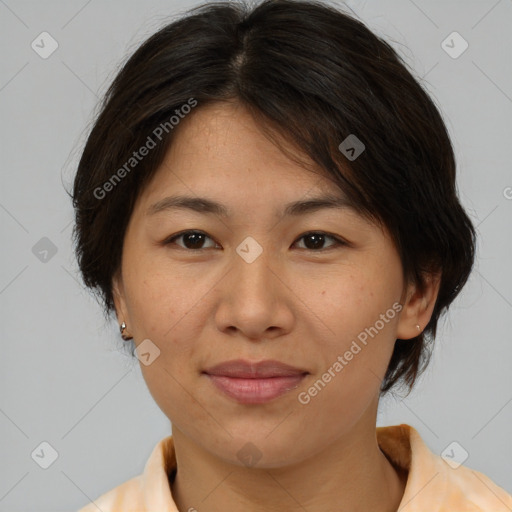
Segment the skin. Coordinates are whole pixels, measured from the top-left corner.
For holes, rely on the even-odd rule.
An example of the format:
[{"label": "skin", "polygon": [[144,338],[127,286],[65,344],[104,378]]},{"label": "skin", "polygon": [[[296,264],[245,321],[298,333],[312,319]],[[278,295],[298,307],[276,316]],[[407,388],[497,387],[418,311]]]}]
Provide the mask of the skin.
[{"label": "skin", "polygon": [[[284,204],[334,191],[333,183],[319,171],[312,173],[291,160],[262,133],[248,112],[237,103],[220,103],[196,109],[180,123],[175,139],[153,179],[138,198],[125,237],[121,268],[112,281],[118,322],[125,321],[137,347],[146,338],[159,348],[160,354],[150,365],[140,365],[151,395],[172,423],[178,470],[171,492],[180,511],[246,510],[251,512],[301,510],[324,512],[336,510],[389,512],[397,510],[404,491],[406,476],[397,472],[378,447],[375,430],[380,387],[397,338],[410,339],[419,333],[415,325],[425,326],[430,319],[439,287],[439,278],[433,275],[423,293],[403,280],[401,260],[387,232],[350,209],[322,209],[302,216],[277,218]],[[276,359],[310,372],[299,387],[265,404],[239,404],[218,391],[202,372],[208,366],[238,358],[254,361]],[[333,379],[304,406],[298,400],[298,393],[308,390],[366,328],[373,325],[395,302],[404,306]],[[150,206],[165,197],[177,194],[206,197],[224,204],[233,214],[228,217],[177,209],[148,214]],[[255,239],[264,251],[249,265],[235,250],[248,235]],[[202,244],[184,236],[166,245],[164,240],[189,228],[207,234]],[[253,467],[236,455],[249,441],[260,458]],[[316,249],[306,233],[317,230],[329,234]],[[350,243],[338,246],[331,234]]]}]

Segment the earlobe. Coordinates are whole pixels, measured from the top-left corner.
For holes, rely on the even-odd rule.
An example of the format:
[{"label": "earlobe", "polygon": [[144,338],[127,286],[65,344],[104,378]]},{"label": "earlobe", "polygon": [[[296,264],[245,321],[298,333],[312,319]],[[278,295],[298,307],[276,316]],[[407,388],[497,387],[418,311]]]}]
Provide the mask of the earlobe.
[{"label": "earlobe", "polygon": [[133,339],[133,336],[130,334],[128,325],[130,324],[130,320],[128,316],[125,299],[123,282],[119,272],[115,274],[112,280],[112,292],[115,309],[122,339],[126,341]]},{"label": "earlobe", "polygon": [[411,283],[408,287],[405,300],[398,324],[396,336],[399,339],[410,339],[419,335],[423,330],[430,320],[437,298],[441,281],[441,272],[437,273],[432,273],[425,276],[423,289],[415,283]]}]

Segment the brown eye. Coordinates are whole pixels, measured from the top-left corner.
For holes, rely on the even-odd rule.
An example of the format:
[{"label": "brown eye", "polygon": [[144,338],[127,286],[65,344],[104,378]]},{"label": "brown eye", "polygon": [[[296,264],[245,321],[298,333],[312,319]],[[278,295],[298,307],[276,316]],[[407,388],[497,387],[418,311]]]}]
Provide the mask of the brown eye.
[{"label": "brown eye", "polygon": [[[326,250],[340,245],[345,245],[343,241],[338,238],[331,235],[321,232],[311,232],[302,236],[299,240],[305,240],[305,249],[312,250],[317,252],[322,250]],[[334,244],[331,244],[328,248],[322,247],[327,239],[334,240]]]},{"label": "brown eye", "polygon": [[191,231],[189,230],[173,236],[165,241],[164,244],[166,245],[174,243],[177,239],[182,239],[182,244],[176,244],[184,249],[195,250],[201,250],[209,247],[203,247],[205,240],[208,239],[213,240],[203,232],[199,231]]},{"label": "brown eye", "polygon": [[[196,251],[217,247],[212,238],[202,231],[188,230],[174,235],[163,242],[163,245],[169,245],[174,244],[185,250]],[[310,232],[301,236],[298,240],[304,240],[305,247],[299,247],[302,249],[310,250],[315,252],[319,252],[347,244],[341,239],[335,236],[322,232]],[[204,246],[206,240],[211,240],[215,244],[208,247]],[[329,239],[334,242],[324,248],[325,243]],[[175,243],[181,239],[181,243]]]}]

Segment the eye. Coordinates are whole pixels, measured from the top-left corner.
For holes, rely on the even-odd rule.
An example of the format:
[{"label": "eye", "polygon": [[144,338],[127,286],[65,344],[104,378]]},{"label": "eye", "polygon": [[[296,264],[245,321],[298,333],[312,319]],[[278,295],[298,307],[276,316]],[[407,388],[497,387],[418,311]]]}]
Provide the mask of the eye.
[{"label": "eye", "polygon": [[[164,241],[162,245],[167,245],[175,243],[178,240],[182,239],[182,243],[176,245],[186,250],[197,251],[214,247],[215,249],[216,245],[212,238],[202,231],[192,230],[188,230],[172,236]],[[305,247],[300,247],[308,250],[318,252],[339,246],[348,245],[345,241],[335,236],[322,232],[310,232],[301,236],[298,240],[305,240]],[[204,242],[208,239],[213,241],[215,245],[208,247],[204,247]],[[331,239],[335,242],[326,248],[322,247],[327,239]]]},{"label": "eye", "polygon": [[214,240],[205,233],[200,231],[188,230],[173,236],[167,239],[162,243],[165,245],[171,244],[179,239],[183,239],[184,246],[180,244],[177,244],[181,247],[185,249],[196,250],[196,251],[204,249],[209,247],[203,247],[205,239]]},{"label": "eye", "polygon": [[[323,232],[310,232],[301,236],[298,240],[303,240],[303,239],[308,241],[305,248],[317,252],[335,247],[342,245],[348,245],[344,241],[337,237]],[[334,244],[326,248],[318,248],[323,245],[326,239],[334,240]]]}]

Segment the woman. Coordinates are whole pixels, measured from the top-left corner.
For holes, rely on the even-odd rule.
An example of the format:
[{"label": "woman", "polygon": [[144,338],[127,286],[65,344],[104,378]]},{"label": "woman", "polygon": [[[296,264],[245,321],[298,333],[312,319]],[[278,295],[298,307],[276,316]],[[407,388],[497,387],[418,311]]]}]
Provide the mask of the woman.
[{"label": "woman", "polygon": [[379,398],[396,386],[412,387],[426,364],[438,321],[466,283],[474,261],[475,230],[457,198],[454,154],[439,111],[390,46],[358,21],[326,5],[311,1],[269,0],[250,8],[233,2],[204,5],[160,30],[139,48],[115,78],[84,149],[74,186],[76,252],[85,283],[99,292],[107,313],[115,312],[123,338],[132,341],[151,395],[172,423],[172,435],[158,442],[142,474],[104,494],[80,512],[179,511],[370,510],[374,511],[511,510],[512,497],[479,472],[447,463],[429,450],[416,430],[406,424],[375,428]]}]

